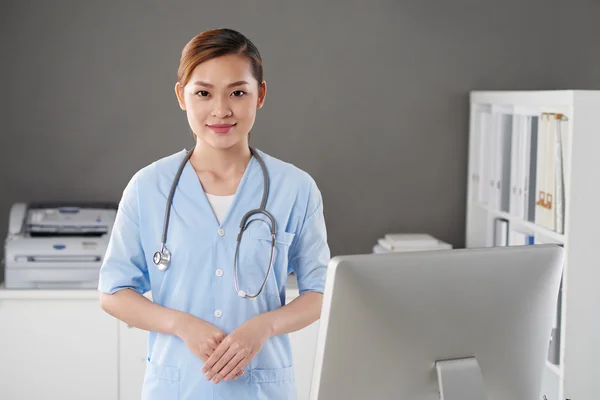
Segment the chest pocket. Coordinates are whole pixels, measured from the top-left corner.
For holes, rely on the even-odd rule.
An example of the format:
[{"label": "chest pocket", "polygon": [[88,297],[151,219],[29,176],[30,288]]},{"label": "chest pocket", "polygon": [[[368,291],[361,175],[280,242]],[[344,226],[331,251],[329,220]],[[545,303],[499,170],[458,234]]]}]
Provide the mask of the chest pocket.
[{"label": "chest pocket", "polygon": [[[240,248],[238,258],[238,278],[240,289],[252,294],[256,294],[260,288],[264,280],[267,273],[271,257],[272,239],[270,231],[267,225],[262,223],[251,223],[244,233],[240,244]],[[289,249],[293,242],[295,234],[282,231],[277,231],[276,236],[275,245],[273,251],[271,271],[268,276],[261,297],[264,293],[268,296],[279,296],[279,288],[275,276],[283,277],[287,277]]]}]

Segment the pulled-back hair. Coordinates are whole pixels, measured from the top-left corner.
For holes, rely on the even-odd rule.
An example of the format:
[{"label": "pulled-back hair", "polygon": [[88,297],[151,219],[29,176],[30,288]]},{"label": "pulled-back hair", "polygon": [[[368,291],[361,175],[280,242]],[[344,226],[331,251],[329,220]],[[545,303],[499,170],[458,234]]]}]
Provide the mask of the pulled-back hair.
[{"label": "pulled-back hair", "polygon": [[236,54],[248,57],[251,63],[252,74],[260,86],[263,80],[263,75],[262,60],[259,52],[255,45],[247,38],[242,34],[234,30],[225,28],[205,31],[197,35],[188,42],[183,49],[177,74],[178,82],[182,87],[187,84],[194,69],[200,64],[211,59],[221,56],[231,54]]}]

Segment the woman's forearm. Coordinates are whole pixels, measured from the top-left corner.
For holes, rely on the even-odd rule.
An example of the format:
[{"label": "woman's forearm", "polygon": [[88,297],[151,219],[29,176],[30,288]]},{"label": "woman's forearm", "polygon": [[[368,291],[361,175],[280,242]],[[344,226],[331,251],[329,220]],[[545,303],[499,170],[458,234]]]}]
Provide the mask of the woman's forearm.
[{"label": "woman's forearm", "polygon": [[313,292],[307,292],[302,294],[288,304],[280,308],[260,315],[256,318],[261,318],[269,328],[271,336],[276,336],[297,331],[311,324],[320,318],[321,309],[323,297],[323,293]]},{"label": "woman's forearm", "polygon": [[143,330],[162,333],[178,335],[179,327],[183,325],[183,321],[187,316],[185,313],[158,305],[132,289],[124,289],[112,294],[101,293],[100,298],[100,305],[103,310],[114,317],[128,324]]}]

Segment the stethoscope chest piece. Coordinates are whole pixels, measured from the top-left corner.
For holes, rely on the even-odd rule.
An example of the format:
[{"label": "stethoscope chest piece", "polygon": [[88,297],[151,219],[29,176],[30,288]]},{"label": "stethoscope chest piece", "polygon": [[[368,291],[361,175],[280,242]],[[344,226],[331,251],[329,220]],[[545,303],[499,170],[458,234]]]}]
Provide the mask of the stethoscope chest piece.
[{"label": "stethoscope chest piece", "polygon": [[159,270],[163,271],[167,269],[170,263],[171,255],[170,251],[165,247],[162,247],[161,250],[154,253],[153,260],[154,264],[158,267]]}]

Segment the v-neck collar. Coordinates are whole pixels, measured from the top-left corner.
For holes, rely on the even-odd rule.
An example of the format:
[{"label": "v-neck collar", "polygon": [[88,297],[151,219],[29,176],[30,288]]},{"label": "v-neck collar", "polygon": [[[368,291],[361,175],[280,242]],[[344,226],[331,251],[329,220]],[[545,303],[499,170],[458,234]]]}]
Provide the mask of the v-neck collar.
[{"label": "v-neck collar", "polygon": [[[199,178],[189,159],[187,160],[182,173],[182,179],[189,181],[193,196],[198,199],[198,203],[203,209],[206,215],[211,215],[211,221],[216,227],[220,228],[227,225],[229,220],[234,213],[236,207],[240,201],[245,184],[254,168],[254,164],[257,162],[255,156],[251,154],[251,158],[238,185],[232,201],[220,225],[216,215],[210,203]],[[188,150],[183,151],[183,156],[184,158]]]}]

